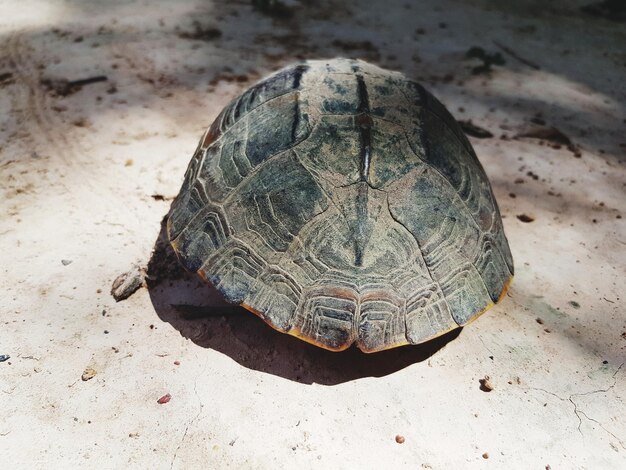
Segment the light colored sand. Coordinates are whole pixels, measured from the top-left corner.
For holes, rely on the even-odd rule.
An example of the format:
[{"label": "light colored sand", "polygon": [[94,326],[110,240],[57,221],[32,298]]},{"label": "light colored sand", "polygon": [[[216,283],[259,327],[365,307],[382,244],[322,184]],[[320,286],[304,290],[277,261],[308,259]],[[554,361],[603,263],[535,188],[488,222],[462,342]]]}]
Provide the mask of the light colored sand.
[{"label": "light colored sand", "polygon": [[[516,10],[485,9],[486,2],[424,2],[409,9],[400,2],[346,2],[330,15],[313,6],[298,14],[299,22],[280,22],[254,12],[245,1],[216,5],[211,1],[162,2],[30,1],[0,2],[0,72],[13,75],[0,85],[0,151],[2,275],[0,279],[0,353],[12,356],[0,366],[0,459],[3,468],[281,468],[288,464],[302,468],[626,468],[626,317],[626,238],[625,213],[624,125],[626,96],[624,78],[623,25],[580,15],[575,5],[544,10],[545,2],[517,2]],[[328,353],[271,330],[252,315],[213,316],[204,320],[182,320],[170,304],[212,304],[210,291],[190,277],[141,291],[117,305],[108,293],[112,280],[135,262],[146,265],[170,202],[154,200],[151,195],[176,196],[187,163],[203,130],[229,100],[262,75],[292,61],[297,57],[359,56],[421,79],[457,116],[490,129],[497,138],[471,140],[493,183],[516,264],[516,278],[506,299],[430,356],[427,348],[405,348],[374,356]],[[579,160],[566,149],[552,149],[533,140],[500,140],[500,134],[515,135],[536,113],[568,135],[583,151]],[[498,52],[494,39],[541,66],[538,71],[505,54],[506,63],[489,77],[471,75],[464,54],[471,45]],[[40,82],[45,78],[77,79],[104,73],[109,82],[89,85],[67,97],[53,97]],[[192,20],[221,29],[221,38],[206,42],[180,38],[176,32],[193,32]],[[349,52],[332,40],[372,42]],[[495,388],[490,394],[480,390],[478,380],[488,374]],[[87,366],[98,372],[90,381],[80,380]],[[165,406],[155,403],[166,392],[173,396]],[[246,81],[211,80],[243,74]],[[536,219],[523,224],[515,216],[524,213]],[[397,433],[405,437],[405,444],[395,443]]]}]

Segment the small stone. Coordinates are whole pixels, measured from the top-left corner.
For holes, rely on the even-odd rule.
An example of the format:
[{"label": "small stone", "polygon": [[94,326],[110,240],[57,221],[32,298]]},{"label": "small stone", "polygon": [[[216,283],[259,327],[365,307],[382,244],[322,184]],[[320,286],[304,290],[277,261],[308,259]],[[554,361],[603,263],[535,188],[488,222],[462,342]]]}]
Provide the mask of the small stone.
[{"label": "small stone", "polygon": [[90,367],[89,367],[85,369],[81,376],[82,381],[87,381],[92,379],[96,374],[97,373],[96,370]]},{"label": "small stone", "polygon": [[483,459],[487,459],[489,458],[489,454],[486,452],[482,454]]},{"label": "small stone", "polygon": [[8,355],[2,354],[4,355],[0,355],[0,363],[3,362],[4,362],[10,359],[10,355]]},{"label": "small stone", "polygon": [[111,294],[117,302],[127,299],[141,287],[144,285],[145,272],[138,265],[134,265],[129,271],[118,276],[114,281],[111,288]]},{"label": "small stone", "polygon": [[174,365],[178,365],[176,366],[180,365],[180,361],[176,360],[175,362],[174,360]]},{"label": "small stone", "polygon": [[493,384],[490,381],[490,377],[486,375],[484,378],[479,380],[480,386],[480,390],[484,391],[485,392],[491,392],[494,388]]},{"label": "small stone", "polygon": [[405,441],[405,437],[401,435],[396,435],[395,438],[396,443],[401,444],[403,444]]},{"label": "small stone", "polygon": [[72,260],[64,259],[62,259],[61,262],[64,266],[66,266],[72,263]]},{"label": "small stone", "polygon": [[159,398],[157,401],[158,404],[164,404],[168,403],[171,399],[171,396],[168,392],[167,394]]},{"label": "small stone", "polygon": [[536,318],[536,322],[539,324],[544,324],[544,322],[541,318],[537,317],[539,318]]}]

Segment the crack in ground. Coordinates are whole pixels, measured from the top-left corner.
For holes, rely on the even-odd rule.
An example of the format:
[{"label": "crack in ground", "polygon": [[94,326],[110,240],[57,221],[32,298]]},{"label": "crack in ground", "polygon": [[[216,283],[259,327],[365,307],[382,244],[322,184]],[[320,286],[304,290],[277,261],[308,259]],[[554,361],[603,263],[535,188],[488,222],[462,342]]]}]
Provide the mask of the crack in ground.
[{"label": "crack in ground", "polygon": [[[172,470],[174,464],[177,457],[178,452],[184,443],[189,429],[193,424],[199,417],[202,412],[203,406],[204,406],[201,399],[197,392],[197,383],[199,375],[196,375],[194,382],[194,393],[197,399],[199,404],[199,408],[198,412],[186,425],[183,435],[179,444],[176,449],[172,458],[170,466],[170,470]],[[202,371],[202,375],[203,377],[205,372],[208,365],[208,358],[205,363],[204,367]]]},{"label": "crack in ground", "polygon": [[481,342],[483,346],[489,353],[492,357],[492,358],[494,357],[494,353],[489,349],[481,336],[482,335],[477,335],[477,336]]},{"label": "crack in ground", "polygon": [[614,434],[603,426],[603,424],[587,415],[586,413],[581,410],[577,411],[589,420],[596,423],[597,425],[607,433],[613,437],[624,450],[626,450],[626,447],[622,441]]},{"label": "crack in ground", "polygon": [[608,434],[613,437],[625,451],[626,447],[621,439],[604,427],[604,425],[595,419],[586,414],[583,410],[579,409],[578,404],[574,401],[574,397],[586,396],[598,393],[606,393],[615,387],[617,380],[616,376],[626,362],[623,362],[612,375],[613,383],[608,387],[604,389],[598,389],[583,393],[575,393],[571,394],[566,399],[553,392],[537,387],[527,387],[524,389],[540,391],[553,396],[562,401],[568,401],[573,405],[575,414],[578,420],[578,424],[577,428],[582,437],[584,437],[581,429],[582,423],[581,415],[585,417],[586,419],[595,423]]}]

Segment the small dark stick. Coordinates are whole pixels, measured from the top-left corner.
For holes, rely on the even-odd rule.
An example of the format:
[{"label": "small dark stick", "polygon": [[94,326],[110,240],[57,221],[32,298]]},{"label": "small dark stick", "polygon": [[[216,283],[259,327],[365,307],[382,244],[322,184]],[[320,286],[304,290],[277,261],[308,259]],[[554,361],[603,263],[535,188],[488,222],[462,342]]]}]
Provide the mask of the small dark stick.
[{"label": "small dark stick", "polygon": [[510,48],[496,41],[492,41],[496,46],[520,62],[536,70],[540,70],[540,66],[520,56],[514,51]]},{"label": "small dark stick", "polygon": [[102,75],[98,76],[96,76],[72,81],[68,81],[67,84],[68,87],[82,87],[82,86],[90,84],[105,81],[107,81],[109,77]]}]

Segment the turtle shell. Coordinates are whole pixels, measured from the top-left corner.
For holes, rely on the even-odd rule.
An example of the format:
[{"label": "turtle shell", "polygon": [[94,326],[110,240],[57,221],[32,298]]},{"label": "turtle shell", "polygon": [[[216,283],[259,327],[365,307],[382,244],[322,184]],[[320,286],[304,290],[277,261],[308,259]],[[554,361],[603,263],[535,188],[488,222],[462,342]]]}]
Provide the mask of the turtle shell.
[{"label": "turtle shell", "polygon": [[168,221],[168,237],[182,264],[215,286],[228,301],[241,304],[276,329],[332,351],[343,350],[355,342],[365,353],[426,341],[469,322],[501,299],[513,275],[513,262],[491,186],[467,138],[445,107],[420,85],[402,75],[357,60],[337,59],[306,62],[287,67],[252,86],[224,109],[203,136],[187,170],[181,190],[172,207]]}]

